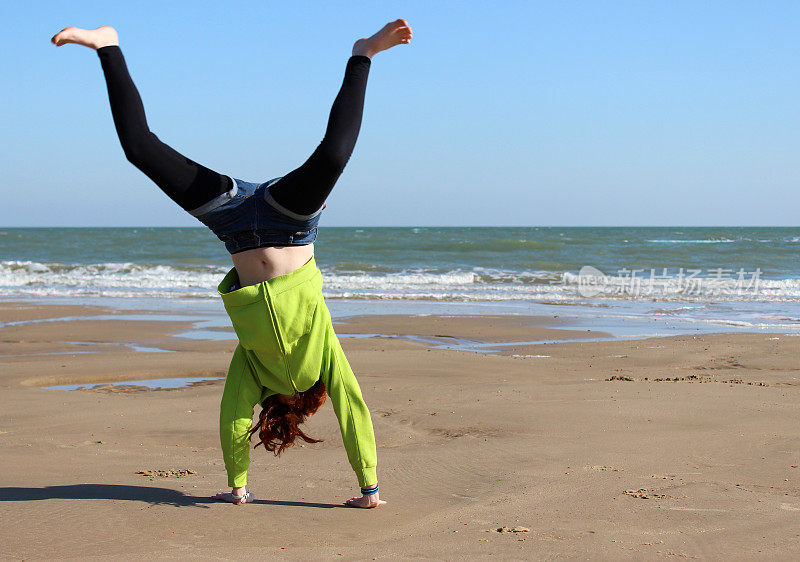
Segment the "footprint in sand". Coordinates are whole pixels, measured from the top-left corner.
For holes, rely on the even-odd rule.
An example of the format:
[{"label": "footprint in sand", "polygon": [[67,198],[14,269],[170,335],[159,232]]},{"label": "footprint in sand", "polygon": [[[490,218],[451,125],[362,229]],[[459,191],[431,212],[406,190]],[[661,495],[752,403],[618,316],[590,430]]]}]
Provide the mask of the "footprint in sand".
[{"label": "footprint in sand", "polygon": [[632,497],[642,499],[666,499],[672,497],[665,494],[659,494],[653,490],[641,489],[636,490],[624,490],[623,495],[631,496]]},{"label": "footprint in sand", "polygon": [[169,478],[171,477],[180,478],[197,474],[196,471],[189,469],[179,470],[173,469],[163,470],[156,469],[152,470],[140,470],[135,473],[153,479],[156,477]]}]

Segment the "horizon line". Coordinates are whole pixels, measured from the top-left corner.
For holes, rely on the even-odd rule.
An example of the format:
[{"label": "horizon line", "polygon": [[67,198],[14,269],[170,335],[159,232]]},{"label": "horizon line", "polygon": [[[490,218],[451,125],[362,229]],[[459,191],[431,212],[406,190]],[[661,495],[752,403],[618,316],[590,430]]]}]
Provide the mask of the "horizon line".
[{"label": "horizon line", "polygon": [[[736,225],[716,224],[694,225],[671,224],[655,225],[579,225],[571,224],[549,225],[464,225],[421,225],[334,225],[320,226],[321,229],[334,228],[800,228],[800,225]],[[185,229],[203,229],[208,230],[205,225],[189,226],[163,225],[70,225],[66,226],[52,225],[44,225],[30,226],[0,226],[0,230],[11,229],[51,229],[55,228],[68,229],[110,229],[117,228],[140,229],[158,228]]]}]

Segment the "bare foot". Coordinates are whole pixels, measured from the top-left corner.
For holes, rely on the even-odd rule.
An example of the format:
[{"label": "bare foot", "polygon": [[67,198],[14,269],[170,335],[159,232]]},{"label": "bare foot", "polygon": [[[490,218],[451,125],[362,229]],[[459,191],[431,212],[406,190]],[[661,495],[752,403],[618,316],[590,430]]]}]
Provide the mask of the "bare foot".
[{"label": "bare foot", "polygon": [[378,499],[380,498],[378,493],[363,495],[360,497],[354,497],[344,502],[348,507],[365,508],[374,508],[387,503],[386,501]]},{"label": "bare foot", "polygon": [[357,40],[354,45],[352,55],[362,55],[371,58],[377,53],[400,44],[408,44],[412,37],[412,30],[405,19],[398,19],[387,24],[376,33],[370,37]]},{"label": "bare foot", "polygon": [[246,503],[252,503],[255,499],[253,494],[249,492],[243,487],[239,488],[234,488],[231,492],[223,493],[219,493],[212,497],[212,499],[223,501],[239,505]]},{"label": "bare foot", "polygon": [[86,46],[96,50],[102,47],[113,45],[119,45],[117,32],[114,28],[107,26],[103,26],[93,30],[89,30],[73,27],[66,27],[51,38],[51,42],[58,47],[68,43],[72,43]]}]

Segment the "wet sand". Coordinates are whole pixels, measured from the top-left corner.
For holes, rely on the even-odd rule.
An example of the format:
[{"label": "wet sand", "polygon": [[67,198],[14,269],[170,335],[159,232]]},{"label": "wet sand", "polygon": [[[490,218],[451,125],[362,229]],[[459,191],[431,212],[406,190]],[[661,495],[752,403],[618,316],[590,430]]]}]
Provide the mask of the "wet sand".
[{"label": "wet sand", "polygon": [[[338,332],[400,336],[342,339],[372,413],[378,445],[381,493],[390,503],[370,512],[340,506],[358,488],[342,447],[333,410],[328,404],[309,423],[309,433],[325,442],[293,448],[278,460],[259,449],[251,453],[250,486],[258,501],[239,507],[208,499],[226,484],[216,429],[221,380],[176,390],[149,391],[130,387],[65,392],[40,388],[57,384],[178,377],[223,376],[236,341],[196,341],[177,337],[191,322],[148,320],[93,320],[91,316],[109,312],[89,307],[55,307],[1,303],[0,322],[53,318],[61,320],[0,327],[0,475],[0,554],[6,559],[167,558],[176,559],[311,558],[536,559],[545,558],[656,559],[664,557],[791,559],[800,551],[800,338],[776,334],[726,334],[625,341],[581,341],[599,334],[576,331],[549,318],[396,316],[351,319],[337,324]],[[449,350],[402,335],[494,342],[572,340],[523,346],[525,352],[497,356]],[[173,352],[134,351],[130,344]]]}]

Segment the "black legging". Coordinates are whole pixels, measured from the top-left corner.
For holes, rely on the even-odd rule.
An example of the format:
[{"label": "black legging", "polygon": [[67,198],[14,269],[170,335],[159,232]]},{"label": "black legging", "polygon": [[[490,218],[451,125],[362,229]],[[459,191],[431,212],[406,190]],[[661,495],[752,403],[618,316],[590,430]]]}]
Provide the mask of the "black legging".
[{"label": "black legging", "polygon": [[[97,50],[105,76],[114,123],[126,158],[151,179],[172,199],[185,210],[192,211],[233,188],[230,179],[187,158],[159,140],[149,129],[141,99],[128,71],[122,52],[118,46],[107,46]],[[287,174],[269,189],[272,197],[281,205],[292,212],[303,215],[312,214],[321,208],[343,170],[354,148],[360,128],[367,81],[371,60],[364,56],[353,56],[348,60],[342,86],[333,104],[323,140],[304,164]]]}]

